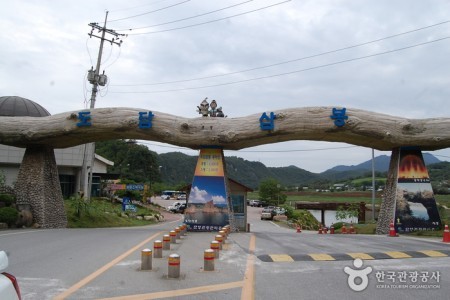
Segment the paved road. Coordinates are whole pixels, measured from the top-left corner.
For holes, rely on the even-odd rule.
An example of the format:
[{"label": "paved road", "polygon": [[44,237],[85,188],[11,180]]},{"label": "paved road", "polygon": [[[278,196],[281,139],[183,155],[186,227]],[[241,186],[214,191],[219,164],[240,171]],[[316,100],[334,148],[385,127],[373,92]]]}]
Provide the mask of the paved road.
[{"label": "paved road", "polygon": [[[203,272],[203,252],[214,238],[215,233],[190,233],[172,245],[170,251],[164,251],[164,259],[153,259],[153,271],[140,271],[140,251],[144,248],[152,248],[154,239],[160,239],[179,223],[181,215],[170,215],[174,220],[156,225],[136,228],[82,229],[35,230],[10,230],[0,231],[0,248],[9,252],[10,261],[8,271],[18,276],[24,299],[184,299],[359,299],[363,297],[369,299],[446,299],[450,291],[450,259],[447,254],[450,247],[436,240],[426,240],[401,237],[393,238],[382,236],[350,235],[321,235],[311,232],[297,233],[291,229],[280,227],[269,221],[259,221],[260,208],[248,208],[252,233],[235,233],[230,236],[216,263],[216,272]],[[345,267],[360,270],[371,267],[367,288],[359,292],[353,291],[347,283],[349,276],[343,271]],[[181,277],[177,279],[167,279],[167,258],[170,253],[181,254]],[[353,265],[351,254],[371,254],[373,259],[364,259],[364,265],[358,268]],[[422,258],[377,259],[376,253],[383,253],[388,257],[402,257],[402,254],[422,253]],[[417,283],[413,275],[417,272]],[[444,257],[432,257],[440,254]]]}]

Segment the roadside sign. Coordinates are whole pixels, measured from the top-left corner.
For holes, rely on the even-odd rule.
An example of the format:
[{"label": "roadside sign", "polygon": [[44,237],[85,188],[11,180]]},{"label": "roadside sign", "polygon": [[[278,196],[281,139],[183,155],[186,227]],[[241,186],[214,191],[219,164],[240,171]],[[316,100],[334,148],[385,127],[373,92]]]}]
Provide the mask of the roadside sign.
[{"label": "roadside sign", "polygon": [[125,204],[125,211],[128,211],[137,212],[137,207],[135,205],[131,204],[127,204],[126,206]]},{"label": "roadside sign", "polygon": [[143,191],[144,189],[144,184],[127,184],[126,186],[126,190],[136,190]]},{"label": "roadside sign", "polygon": [[127,205],[131,205],[131,203],[132,203],[130,198],[128,197],[123,197],[122,202],[122,210],[125,211],[126,211],[126,209]]}]

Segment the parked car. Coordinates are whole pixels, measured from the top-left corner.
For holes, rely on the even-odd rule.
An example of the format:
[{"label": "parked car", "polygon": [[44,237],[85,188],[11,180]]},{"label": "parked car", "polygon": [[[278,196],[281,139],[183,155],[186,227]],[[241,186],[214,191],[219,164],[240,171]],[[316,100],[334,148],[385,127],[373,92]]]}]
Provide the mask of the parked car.
[{"label": "parked car", "polygon": [[261,213],[261,220],[272,220],[273,218],[273,209],[265,208],[264,208]]},{"label": "parked car", "polygon": [[249,205],[252,207],[260,207],[261,205],[261,201],[259,200],[250,200]]},{"label": "parked car", "polygon": [[178,206],[178,207],[173,210],[174,213],[179,213],[183,214],[187,206],[187,204],[186,203],[182,203],[182,204]]},{"label": "parked car", "polygon": [[285,215],[286,211],[285,209],[280,207],[276,207],[273,211],[275,214],[276,215]]},{"label": "parked car", "polygon": [[[17,279],[12,275],[3,271],[0,275],[0,299],[7,299],[16,300],[16,299],[20,300],[21,298],[20,291]],[[7,255],[4,251],[0,251],[0,271],[1,271],[7,268],[9,263]]]},{"label": "parked car", "polygon": [[167,207],[167,210],[173,212],[181,205],[184,204],[186,204],[186,201],[179,201],[175,202],[171,205]]},{"label": "parked car", "polygon": [[163,195],[165,194],[161,195],[161,199],[164,200],[170,200],[170,195]]},{"label": "parked car", "polygon": [[187,195],[183,193],[184,194],[180,194],[177,196],[177,200],[186,200],[187,199]]}]

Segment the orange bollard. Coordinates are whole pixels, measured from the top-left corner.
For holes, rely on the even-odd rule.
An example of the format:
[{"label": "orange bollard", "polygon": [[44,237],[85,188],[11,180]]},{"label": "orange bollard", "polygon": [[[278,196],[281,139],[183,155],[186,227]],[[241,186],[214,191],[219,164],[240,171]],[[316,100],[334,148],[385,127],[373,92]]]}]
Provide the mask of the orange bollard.
[{"label": "orange bollard", "polygon": [[392,222],[390,223],[389,232],[389,237],[396,237],[398,236],[395,230],[394,222]]},{"label": "orange bollard", "polygon": [[163,236],[163,250],[170,250],[170,247],[171,239],[170,235],[166,235],[168,234],[164,235]]},{"label": "orange bollard", "polygon": [[330,230],[330,234],[335,234],[335,230],[333,225],[331,225]]},{"label": "orange bollard", "polygon": [[181,239],[181,229],[180,227],[176,227],[174,230],[176,233],[176,239]]},{"label": "orange bollard", "polygon": [[169,232],[170,237],[171,241],[171,244],[176,244],[176,239],[177,235],[176,231],[173,230]]},{"label": "orange bollard", "polygon": [[154,250],[153,252],[154,258],[162,258],[163,242],[159,240],[155,240],[157,241],[154,241]]},{"label": "orange bollard", "polygon": [[214,264],[215,254],[214,250],[210,249],[206,249],[205,251],[204,249],[204,271],[214,271]]},{"label": "orange bollard", "polygon": [[450,243],[450,233],[448,225],[445,225],[443,236],[443,242],[446,243]]},{"label": "orange bollard", "polygon": [[176,254],[171,254],[168,259],[168,277],[171,278],[179,278],[180,276],[180,266],[181,260],[180,255]]},{"label": "orange bollard", "polygon": [[345,224],[343,224],[341,229],[341,233],[343,234],[347,234],[347,230]]},{"label": "orange bollard", "polygon": [[327,234],[328,230],[329,229],[325,226],[324,228],[323,226],[322,232],[323,230],[323,234]]},{"label": "orange bollard", "polygon": [[322,225],[319,226],[318,234],[323,234],[322,229]]},{"label": "orange bollard", "polygon": [[223,249],[222,245],[223,243],[223,239],[222,235],[216,235],[215,238],[215,240],[219,242],[219,250],[222,250]]},{"label": "orange bollard", "polygon": [[355,234],[355,229],[353,225],[353,223],[350,224],[349,233],[351,234]]},{"label": "orange bollard", "polygon": [[219,251],[220,246],[218,241],[214,240],[215,241],[211,241],[210,245],[210,249],[214,250],[215,256],[215,258],[219,259]]},{"label": "orange bollard", "polygon": [[301,233],[301,228],[302,230],[301,225],[297,225],[296,231],[297,233]]}]

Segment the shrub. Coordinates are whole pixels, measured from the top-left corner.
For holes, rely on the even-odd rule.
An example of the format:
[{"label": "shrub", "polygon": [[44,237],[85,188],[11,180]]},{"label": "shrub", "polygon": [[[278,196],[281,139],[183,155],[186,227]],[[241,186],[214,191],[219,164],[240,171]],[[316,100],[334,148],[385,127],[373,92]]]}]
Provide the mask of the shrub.
[{"label": "shrub", "polygon": [[8,224],[9,227],[15,223],[18,217],[18,213],[17,209],[10,207],[2,207],[4,208],[0,208],[0,222]]},{"label": "shrub", "polygon": [[7,194],[0,194],[0,202],[6,203],[5,204],[5,206],[11,206],[15,201],[15,199],[13,195]]}]

